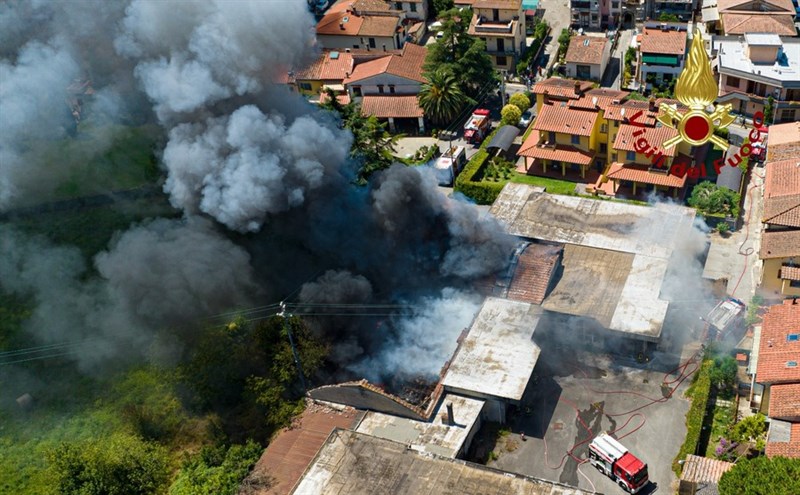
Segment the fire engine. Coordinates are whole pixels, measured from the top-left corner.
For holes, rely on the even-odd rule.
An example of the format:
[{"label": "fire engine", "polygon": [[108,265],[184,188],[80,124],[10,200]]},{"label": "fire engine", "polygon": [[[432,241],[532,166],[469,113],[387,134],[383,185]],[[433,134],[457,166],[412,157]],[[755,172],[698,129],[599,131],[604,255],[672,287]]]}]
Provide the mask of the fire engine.
[{"label": "fire engine", "polygon": [[647,465],[632,454],[618,441],[606,433],[602,433],[594,438],[589,447],[589,457],[591,464],[604,474],[616,482],[624,490],[632,494],[639,492],[648,482]]},{"label": "fire engine", "polygon": [[476,109],[464,126],[464,137],[467,142],[474,144],[479,144],[488,132],[490,127],[489,110],[485,109]]}]

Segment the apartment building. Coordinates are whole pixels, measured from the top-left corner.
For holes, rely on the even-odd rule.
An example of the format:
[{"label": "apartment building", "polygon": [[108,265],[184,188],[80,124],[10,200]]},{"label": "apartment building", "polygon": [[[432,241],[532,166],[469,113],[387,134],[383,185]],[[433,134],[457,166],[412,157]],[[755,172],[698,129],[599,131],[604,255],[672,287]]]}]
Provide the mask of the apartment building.
[{"label": "apartment building", "polygon": [[718,103],[731,103],[735,113],[751,117],[757,112],[763,112],[770,98],[774,99],[773,110],[773,121],[764,124],[800,121],[800,38],[780,37],[774,34],[760,33],[748,33],[741,37],[712,37],[712,54],[716,55],[715,65],[719,74],[719,92]]},{"label": "apartment building", "polygon": [[765,167],[764,203],[762,219],[764,229],[759,256],[763,262],[761,287],[765,294],[775,297],[800,296],[800,155],[790,159],[768,162]]},{"label": "apartment building", "polygon": [[662,13],[676,15],[680,21],[687,22],[692,20],[692,14],[698,7],[698,0],[646,0],[648,17],[652,19],[657,19]]},{"label": "apartment building", "polygon": [[567,77],[573,78],[593,80],[599,82],[602,78],[610,58],[611,42],[606,37],[588,36],[572,36],[565,58],[566,72]]},{"label": "apartment building", "polygon": [[655,87],[676,80],[684,66],[687,40],[687,24],[647,22],[638,38],[639,42],[637,57],[637,80],[649,91]]},{"label": "apartment building", "polygon": [[714,0],[714,2],[704,9],[704,20],[707,24],[710,32],[714,32],[726,35],[743,35],[747,33],[771,33],[781,36],[796,36],[796,30],[794,20],[797,15],[797,10],[792,0]]},{"label": "apartment building", "polygon": [[403,11],[407,19],[411,19],[426,22],[428,15],[428,4],[427,0],[399,0],[390,2],[395,11]]},{"label": "apartment building", "polygon": [[525,30],[522,6],[522,0],[475,0],[472,5],[473,15],[467,34],[479,37],[486,45],[486,49],[496,69],[503,69],[513,72],[519,57],[525,49]]},{"label": "apartment building", "polygon": [[346,49],[391,50],[402,48],[408,33],[407,29],[406,14],[403,10],[396,10],[387,2],[379,0],[340,0],[325,13],[316,26],[317,40],[323,48],[342,50]]}]

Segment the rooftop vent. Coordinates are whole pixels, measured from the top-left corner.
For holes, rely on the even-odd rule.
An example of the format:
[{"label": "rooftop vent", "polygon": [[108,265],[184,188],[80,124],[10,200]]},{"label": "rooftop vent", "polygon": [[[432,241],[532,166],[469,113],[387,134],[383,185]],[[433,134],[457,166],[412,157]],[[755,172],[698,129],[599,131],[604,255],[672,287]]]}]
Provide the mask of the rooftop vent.
[{"label": "rooftop vent", "polygon": [[583,45],[585,46],[589,46],[590,42],[590,41],[588,38],[584,40]]},{"label": "rooftop vent", "polygon": [[797,361],[787,361],[786,363],[786,367],[789,368],[793,368],[798,366],[798,365]]},{"label": "rooftop vent", "polygon": [[787,342],[796,342],[800,340],[800,334],[794,333],[787,335]]},{"label": "rooftop vent", "polygon": [[340,54],[339,53],[338,51],[332,51],[330,54],[330,59],[335,60],[337,60],[338,59]]}]

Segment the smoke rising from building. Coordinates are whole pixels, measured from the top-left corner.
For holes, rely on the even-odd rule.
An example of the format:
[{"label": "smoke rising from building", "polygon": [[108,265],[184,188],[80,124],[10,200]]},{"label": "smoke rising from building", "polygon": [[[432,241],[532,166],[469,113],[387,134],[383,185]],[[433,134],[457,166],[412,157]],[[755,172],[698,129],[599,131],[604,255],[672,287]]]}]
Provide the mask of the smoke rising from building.
[{"label": "smoke rising from building", "polygon": [[[87,266],[77,250],[3,228],[2,290],[33,296],[37,306],[26,327],[45,343],[88,338],[100,340],[80,362],[87,369],[113,358],[152,355],[154,342],[179,350],[185,338],[178,327],[229,308],[274,302],[300,286],[299,301],[307,304],[353,302],[371,304],[400,301],[415,308],[409,321],[397,316],[376,332],[374,319],[349,317],[311,319],[316,329],[334,343],[332,359],[347,367],[368,359],[379,373],[438,371],[477,304],[466,289],[471,281],[504,268],[514,242],[493,219],[480,218],[475,207],[444,197],[426,172],[398,165],[376,175],[365,188],[352,185],[355,166],[348,158],[352,137],[331,116],[273,84],[288,69],[300,67],[314,56],[313,20],[304,2],[225,1],[165,2],[135,0],[129,3],[79,2],[6,5],[0,11],[0,25],[19,24],[0,36],[2,62],[0,211],[13,208],[36,193],[45,198],[71,172],[29,152],[33,144],[67,139],[76,129],[64,100],[66,87],[76,78],[90,77],[96,93],[90,107],[95,122],[158,122],[168,139],[161,155],[165,192],[186,217],[181,220],[156,219],[117,234],[111,244]],[[406,365],[399,357],[403,349],[419,351],[419,359]]]}]

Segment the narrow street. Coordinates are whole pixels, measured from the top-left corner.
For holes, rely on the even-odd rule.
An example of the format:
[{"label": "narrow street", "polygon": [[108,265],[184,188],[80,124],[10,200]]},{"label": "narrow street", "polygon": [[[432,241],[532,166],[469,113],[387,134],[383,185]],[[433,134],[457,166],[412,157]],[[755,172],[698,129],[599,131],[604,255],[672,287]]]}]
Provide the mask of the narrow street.
[{"label": "narrow street", "polygon": [[634,34],[632,29],[621,30],[619,40],[617,46],[612,54],[601,83],[601,87],[606,87],[616,89],[621,89],[622,77],[624,70],[624,59],[625,53],[630,45]]},{"label": "narrow street", "polygon": [[571,14],[570,16],[569,2],[565,0],[540,0],[539,6],[544,12],[543,17],[547,22],[551,29],[548,42],[543,54],[547,61],[544,68],[545,74],[537,75],[537,81],[546,78],[546,71],[557,61],[556,56],[558,49],[558,38],[562,30],[569,27]]}]

